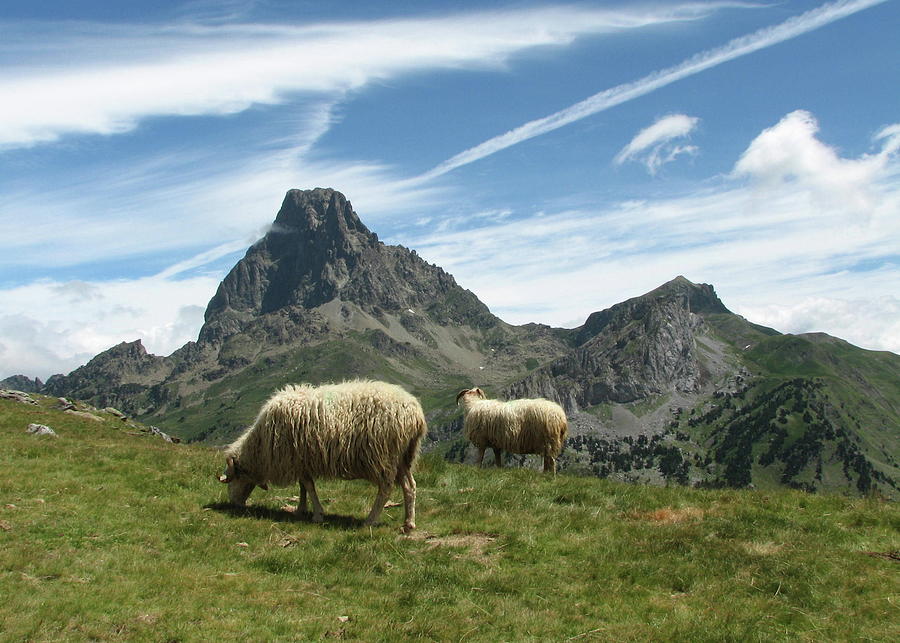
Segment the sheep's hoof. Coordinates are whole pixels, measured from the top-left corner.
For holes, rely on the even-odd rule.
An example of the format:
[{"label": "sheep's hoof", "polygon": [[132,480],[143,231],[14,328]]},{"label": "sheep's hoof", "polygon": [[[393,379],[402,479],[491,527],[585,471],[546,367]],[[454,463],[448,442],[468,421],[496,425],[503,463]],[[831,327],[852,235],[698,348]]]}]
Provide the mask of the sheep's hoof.
[{"label": "sheep's hoof", "polygon": [[405,523],[401,529],[401,533],[407,534],[411,532],[416,529],[416,525],[412,522],[407,522],[409,523]]},{"label": "sheep's hoof", "polygon": [[322,523],[324,522],[324,518],[322,514],[314,514],[312,517],[312,522],[317,523]]}]

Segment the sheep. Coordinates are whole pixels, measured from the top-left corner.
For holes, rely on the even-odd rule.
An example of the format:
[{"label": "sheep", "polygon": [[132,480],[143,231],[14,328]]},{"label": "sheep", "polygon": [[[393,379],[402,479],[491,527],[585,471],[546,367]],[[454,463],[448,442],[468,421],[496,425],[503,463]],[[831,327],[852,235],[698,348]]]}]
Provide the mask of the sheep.
[{"label": "sheep", "polygon": [[313,505],[313,522],[323,522],[323,511],[315,489],[314,478],[366,479],[378,488],[373,506],[363,525],[369,526],[376,523],[395,483],[399,483],[403,489],[405,510],[404,533],[415,529],[415,505],[416,483],[411,472],[422,440],[427,430],[424,414],[417,399],[398,386],[376,381],[352,381],[315,387],[308,385],[289,385],[278,391],[264,403],[254,423],[225,450],[226,468],[219,481],[228,484],[229,498],[232,504],[242,507],[256,485],[266,490],[269,483],[282,487],[299,482],[301,486],[297,512],[307,512],[307,493]]},{"label": "sheep", "polygon": [[494,453],[496,467],[502,467],[501,449],[514,453],[533,453],[543,456],[543,471],[556,474],[556,458],[561,451],[567,434],[567,418],[562,408],[557,404],[545,399],[522,399],[505,402],[485,399],[485,393],[479,388],[463,389],[457,396],[457,405],[462,400],[464,412],[464,429],[466,437],[478,448],[477,465],[481,466],[486,448],[491,447]]}]

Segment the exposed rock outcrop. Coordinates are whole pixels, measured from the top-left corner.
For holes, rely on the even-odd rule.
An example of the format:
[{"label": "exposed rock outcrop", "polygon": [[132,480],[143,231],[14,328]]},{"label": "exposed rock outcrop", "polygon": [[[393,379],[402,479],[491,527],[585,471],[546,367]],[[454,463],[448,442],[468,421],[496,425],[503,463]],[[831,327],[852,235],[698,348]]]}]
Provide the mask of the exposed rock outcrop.
[{"label": "exposed rock outcrop", "polygon": [[692,283],[682,277],[678,278],[643,296],[634,298],[591,315],[583,326],[576,330],[577,346],[572,352],[542,367],[526,378],[510,386],[504,394],[509,397],[547,397],[561,403],[569,413],[604,402],[624,403],[655,395],[676,391],[688,393],[698,392],[704,377],[704,369],[697,350],[696,335],[704,327],[701,313],[728,312],[710,285]]}]

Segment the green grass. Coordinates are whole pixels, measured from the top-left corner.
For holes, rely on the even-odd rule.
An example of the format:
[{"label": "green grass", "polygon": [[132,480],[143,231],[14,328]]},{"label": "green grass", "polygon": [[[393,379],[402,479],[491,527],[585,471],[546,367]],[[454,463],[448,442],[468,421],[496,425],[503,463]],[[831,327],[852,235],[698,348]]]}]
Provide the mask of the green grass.
[{"label": "green grass", "polygon": [[[765,492],[644,487],[563,475],[552,478],[523,469],[481,470],[428,457],[419,461],[418,530],[411,538],[399,535],[403,508],[386,508],[381,527],[359,528],[375,490],[367,483],[330,481],[319,484],[327,522],[317,526],[282,509],[296,489],[255,490],[250,510],[232,511],[224,503],[224,486],[213,480],[222,465],[217,454],[206,447],[166,444],[112,418],[100,423],[0,399],[0,588],[0,640],[204,641],[209,640],[307,640],[330,637],[352,640],[620,640],[624,641],[893,640],[900,638],[900,564],[887,555],[900,549],[900,510],[892,502],[785,491]],[[59,438],[27,436],[25,426],[34,420],[54,427]]]}]

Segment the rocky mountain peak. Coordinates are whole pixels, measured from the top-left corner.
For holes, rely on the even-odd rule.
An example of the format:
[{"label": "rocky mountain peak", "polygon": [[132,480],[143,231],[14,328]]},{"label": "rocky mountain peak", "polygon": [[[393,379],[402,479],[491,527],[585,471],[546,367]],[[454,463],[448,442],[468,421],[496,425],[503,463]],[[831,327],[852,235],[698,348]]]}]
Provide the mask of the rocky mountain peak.
[{"label": "rocky mountain peak", "polygon": [[377,242],[377,236],[370,232],[355,213],[350,203],[342,193],[329,188],[317,188],[310,190],[293,189],[288,191],[272,227],[272,233],[290,234],[294,232],[324,240],[339,241],[337,240],[358,241],[365,245]]},{"label": "rocky mountain peak", "polygon": [[200,343],[215,342],[240,332],[259,318],[281,311],[311,310],[337,299],[355,304],[370,313],[428,308],[445,319],[436,319],[437,323],[463,318],[471,325],[491,325],[498,322],[472,294],[460,288],[449,274],[423,260],[414,252],[400,246],[385,246],[361,221],[344,195],[332,189],[317,188],[310,190],[289,190],[269,232],[251,247],[225,278],[207,308],[199,339]]},{"label": "rocky mountain peak", "polygon": [[682,276],[677,276],[676,278],[662,285],[644,296],[644,298],[682,296],[686,299],[690,313],[727,313],[731,312],[721,301],[717,295],[713,286],[709,284],[700,284],[694,283]]},{"label": "rocky mountain peak", "polygon": [[645,317],[649,312],[658,308],[664,302],[679,307],[686,313],[700,314],[711,313],[730,313],[718,297],[712,285],[706,284],[695,284],[681,275],[672,280],[643,295],[625,301],[603,310],[591,314],[582,327],[578,330],[576,344],[583,344],[603,331],[607,326],[620,324],[625,320]]}]

